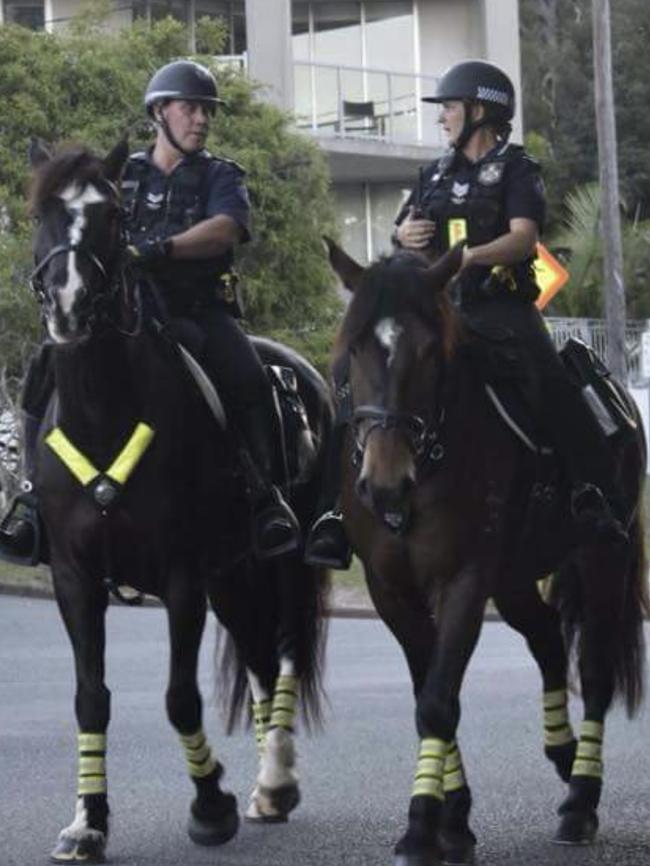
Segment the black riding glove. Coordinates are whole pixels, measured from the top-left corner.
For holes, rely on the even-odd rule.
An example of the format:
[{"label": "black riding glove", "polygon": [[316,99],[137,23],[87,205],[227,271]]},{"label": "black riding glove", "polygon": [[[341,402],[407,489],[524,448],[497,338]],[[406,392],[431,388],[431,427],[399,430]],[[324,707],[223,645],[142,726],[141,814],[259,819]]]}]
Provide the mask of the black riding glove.
[{"label": "black riding glove", "polygon": [[162,262],[170,257],[172,248],[172,243],[171,239],[151,238],[131,243],[127,248],[127,254],[132,265],[143,269],[147,269]]}]

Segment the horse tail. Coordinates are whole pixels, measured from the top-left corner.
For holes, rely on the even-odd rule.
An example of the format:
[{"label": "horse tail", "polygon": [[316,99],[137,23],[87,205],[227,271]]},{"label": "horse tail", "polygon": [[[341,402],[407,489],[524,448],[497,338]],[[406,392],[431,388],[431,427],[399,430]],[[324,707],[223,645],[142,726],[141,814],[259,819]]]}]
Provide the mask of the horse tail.
[{"label": "horse tail", "polygon": [[[650,616],[650,600],[648,596],[647,570],[642,516],[638,511],[630,526],[629,558],[625,569],[620,575],[602,570],[600,579],[609,581],[609,593],[598,614],[603,618],[603,609],[618,610],[618,615],[607,618],[608,633],[602,636],[609,646],[613,680],[613,697],[622,699],[630,718],[638,711],[644,696],[645,651],[643,629],[644,618]],[[589,582],[594,579],[597,567],[586,569],[574,560],[562,566],[555,575],[552,583],[551,600],[560,614],[565,643],[570,657],[575,661],[585,618],[590,604],[589,592],[595,589]]]},{"label": "horse tail", "polygon": [[[324,657],[328,623],[329,571],[301,564],[297,556],[278,566],[250,566],[238,574],[231,574],[229,579],[239,583],[237,591],[211,591],[210,596],[221,626],[217,631],[215,662],[217,695],[225,717],[227,733],[232,733],[240,724],[249,725],[253,718],[248,672],[252,670],[265,691],[272,696],[279,669],[279,655],[286,655],[294,661],[299,681],[299,703],[302,720],[308,730],[322,727],[324,690],[323,685]],[[282,617],[283,596],[290,591],[291,627],[286,630]]]}]

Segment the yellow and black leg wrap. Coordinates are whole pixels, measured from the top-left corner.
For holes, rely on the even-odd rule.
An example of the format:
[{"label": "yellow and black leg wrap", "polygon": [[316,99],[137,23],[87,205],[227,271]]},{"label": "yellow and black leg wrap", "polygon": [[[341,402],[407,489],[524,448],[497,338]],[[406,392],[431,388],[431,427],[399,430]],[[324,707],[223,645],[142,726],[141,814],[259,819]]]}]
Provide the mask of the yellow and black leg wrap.
[{"label": "yellow and black leg wrap", "polygon": [[194,779],[204,779],[215,771],[217,764],[212,755],[210,747],[206,739],[203,729],[202,728],[193,734],[189,735],[180,734],[180,739],[184,749],[190,776]]},{"label": "yellow and black leg wrap", "polygon": [[603,773],[603,764],[602,755],[604,728],[602,723],[584,720],[581,725],[579,740],[571,774],[572,781],[576,778],[585,777],[602,781]]},{"label": "yellow and black leg wrap", "polygon": [[559,689],[544,692],[543,701],[544,750],[546,755],[555,765],[558,773],[563,780],[568,783],[576,751],[576,740],[570,722],[568,707],[568,694],[566,689]]},{"label": "yellow and black leg wrap", "polygon": [[79,768],[78,775],[78,796],[82,797],[86,795],[106,795],[107,791],[106,766],[106,733],[92,733],[78,732],[78,741]]},{"label": "yellow and black leg wrap", "polygon": [[293,732],[298,696],[298,677],[294,675],[280,674],[276,680],[269,728],[279,727]]},{"label": "yellow and black leg wrap", "polygon": [[449,743],[437,738],[423,738],[421,742],[414,784],[412,791],[412,797],[424,796],[434,798],[440,802],[444,801],[444,775],[446,759],[450,749]]},{"label": "yellow and black leg wrap", "polygon": [[457,744],[454,740],[450,745],[447,753],[445,757],[444,765],[443,788],[445,797],[467,786],[461,755]]},{"label": "yellow and black leg wrap", "polygon": [[269,698],[258,702],[253,702],[252,706],[257,749],[260,756],[264,750],[265,741],[267,732],[270,726],[272,713],[273,703]]}]

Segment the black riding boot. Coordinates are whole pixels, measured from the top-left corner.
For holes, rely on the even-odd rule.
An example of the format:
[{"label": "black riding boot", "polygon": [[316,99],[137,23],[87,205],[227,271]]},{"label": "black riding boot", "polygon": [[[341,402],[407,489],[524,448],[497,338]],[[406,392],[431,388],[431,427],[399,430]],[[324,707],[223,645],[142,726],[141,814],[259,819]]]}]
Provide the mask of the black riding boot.
[{"label": "black riding boot", "polygon": [[346,425],[338,422],[333,429],[325,465],[324,482],[319,501],[318,511],[320,515],[313,524],[306,542],[304,561],[309,565],[345,570],[349,568],[352,556],[351,546],[344,527],[339,505],[340,485],[340,464]]},{"label": "black riding boot", "polygon": [[610,444],[582,395],[581,389],[570,382],[559,382],[555,379],[551,386],[552,390],[544,401],[544,422],[567,465],[567,470],[572,484],[571,499],[571,512],[580,537],[586,542],[625,544],[629,541],[626,526],[626,509],[616,481],[616,467]]},{"label": "black riding boot", "polygon": [[263,405],[255,405],[239,413],[238,419],[252,465],[248,467],[254,503],[254,549],[260,559],[269,559],[297,549],[300,544],[300,526],[294,512],[283,497],[278,485],[286,480],[283,455],[279,410],[274,399],[269,404],[269,408]]},{"label": "black riding boot", "polygon": [[36,565],[40,561],[38,517],[37,509],[38,505],[37,498],[33,490],[33,483],[36,446],[41,419],[25,413],[24,418],[24,455],[25,477],[21,491],[14,499],[6,515],[0,524],[0,558],[23,565]]}]

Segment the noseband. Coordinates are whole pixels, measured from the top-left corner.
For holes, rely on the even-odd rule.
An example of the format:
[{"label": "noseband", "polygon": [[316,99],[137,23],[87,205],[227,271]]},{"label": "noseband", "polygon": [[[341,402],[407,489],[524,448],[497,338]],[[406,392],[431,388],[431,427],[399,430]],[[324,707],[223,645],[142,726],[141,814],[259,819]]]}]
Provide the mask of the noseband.
[{"label": "noseband", "polygon": [[94,264],[106,282],[108,282],[108,276],[106,268],[99,258],[92,252],[77,244],[61,244],[52,248],[39,264],[35,267],[29,276],[29,285],[40,303],[45,299],[46,293],[42,276],[43,271],[56,256],[73,252],[83,254]]},{"label": "noseband", "polygon": [[[439,416],[435,424],[426,422],[422,417],[413,413],[398,412],[372,405],[361,405],[352,411],[352,421],[355,445],[354,464],[360,464],[371,433],[377,430],[394,430],[401,431],[416,463],[421,466],[429,461],[440,461],[444,456],[444,447],[440,441],[440,429],[444,420],[444,407],[440,409]],[[369,422],[362,432],[361,426],[364,422]]]}]

